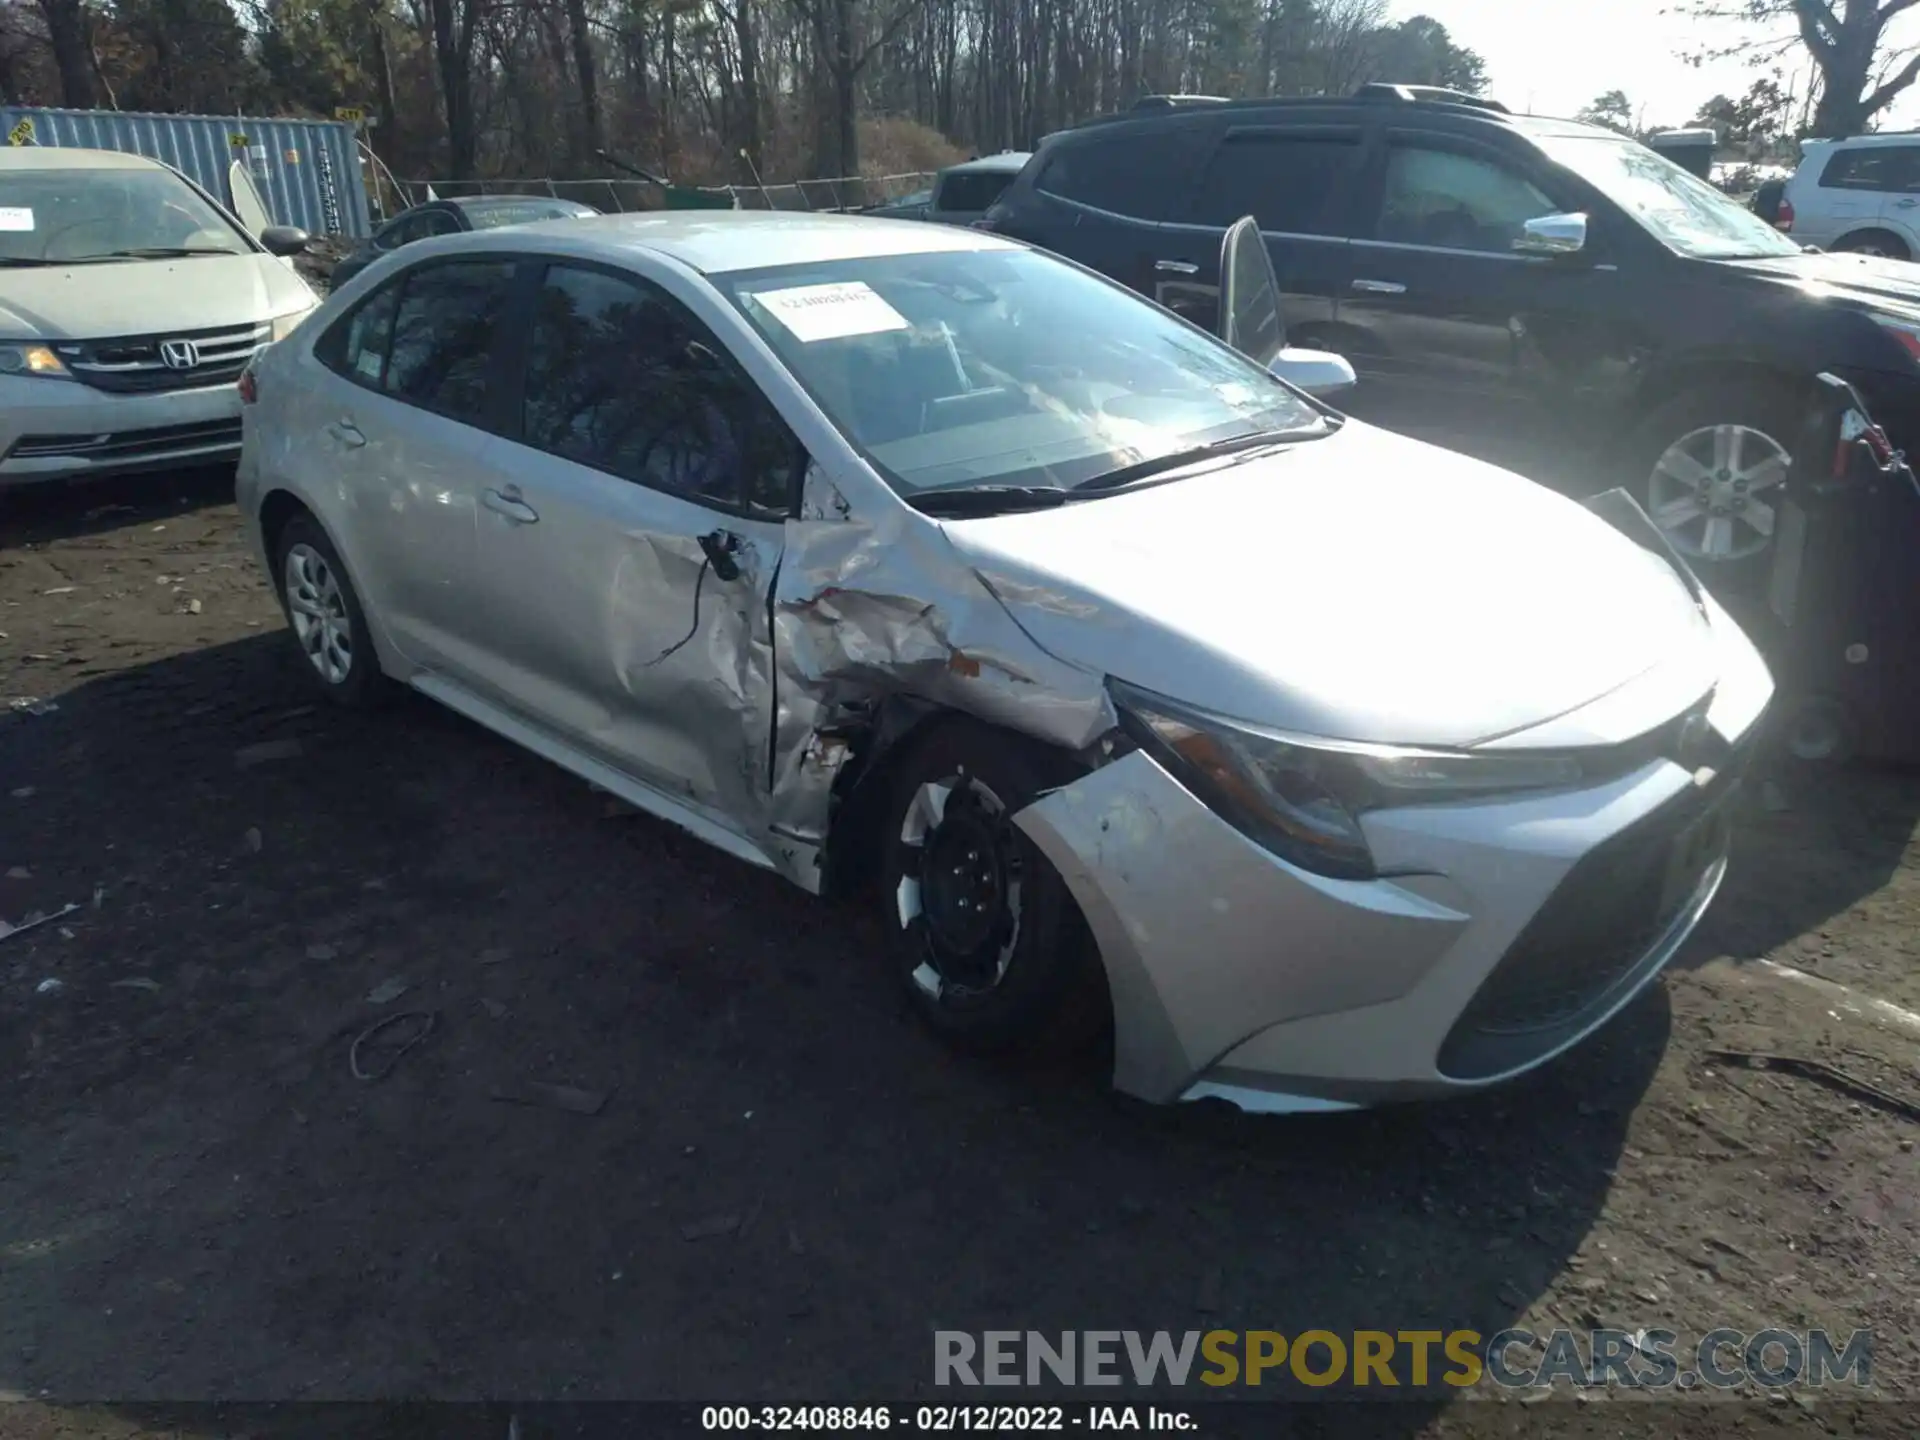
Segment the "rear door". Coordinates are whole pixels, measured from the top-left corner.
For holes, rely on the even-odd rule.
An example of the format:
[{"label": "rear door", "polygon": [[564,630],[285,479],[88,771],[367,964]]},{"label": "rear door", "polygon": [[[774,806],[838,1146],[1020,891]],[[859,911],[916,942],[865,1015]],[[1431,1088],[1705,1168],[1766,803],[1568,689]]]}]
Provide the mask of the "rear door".
[{"label": "rear door", "polygon": [[1197,178],[1165,227],[1164,248],[1154,265],[1154,297],[1207,329],[1218,329],[1219,260],[1226,230],[1243,216],[1255,217],[1282,289],[1287,325],[1294,331],[1332,324],[1350,272],[1349,239],[1367,155],[1366,135],[1359,123],[1252,125],[1225,126]]},{"label": "rear door", "polygon": [[994,209],[994,230],[1056,252],[1153,298],[1162,275],[1155,265],[1188,242],[1161,224],[1173,200],[1190,186],[1213,129],[1201,118],[1176,117],[1145,122],[1115,122],[1068,135],[1046,146]]},{"label": "rear door", "polygon": [[1814,193],[1807,204],[1796,201],[1795,239],[1824,247],[1879,224],[1889,204],[1904,199],[1901,182],[1916,148],[1896,145],[1857,145],[1829,150],[1824,163],[1813,168]]},{"label": "rear door", "polygon": [[327,331],[315,346],[312,384],[303,387],[300,413],[284,431],[297,451],[282,462],[299,469],[372,613],[402,654],[429,668],[457,667],[467,646],[465,609],[474,563],[474,521],[481,475],[500,443],[489,431],[502,381],[500,338],[515,274],[511,259],[429,260],[396,276]]},{"label": "rear door", "polygon": [[512,431],[482,488],[478,518],[478,584],[469,600],[469,623],[480,637],[478,682],[488,695],[603,761],[725,820],[755,813],[765,799],[772,705],[769,599],[798,476],[799,444],[705,325],[665,292],[627,271],[553,260],[528,277],[526,336],[502,418]]}]

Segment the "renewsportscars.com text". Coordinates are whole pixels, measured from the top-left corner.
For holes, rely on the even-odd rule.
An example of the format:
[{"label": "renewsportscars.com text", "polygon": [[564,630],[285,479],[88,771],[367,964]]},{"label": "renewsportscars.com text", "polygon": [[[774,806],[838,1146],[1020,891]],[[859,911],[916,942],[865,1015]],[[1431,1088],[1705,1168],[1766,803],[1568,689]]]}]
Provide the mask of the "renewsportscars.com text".
[{"label": "renewsportscars.com text", "polygon": [[1537,1388],[1562,1383],[1634,1389],[1851,1386],[1864,1389],[1871,1384],[1871,1331],[1855,1331],[1839,1338],[1824,1331],[1715,1329],[1685,1344],[1674,1330],[1650,1327],[1633,1330],[1503,1330],[1486,1337],[1473,1330],[1245,1331],[935,1331],[934,1376],[936,1386],[1171,1386],[1348,1388],[1375,1391],[1451,1387]]}]

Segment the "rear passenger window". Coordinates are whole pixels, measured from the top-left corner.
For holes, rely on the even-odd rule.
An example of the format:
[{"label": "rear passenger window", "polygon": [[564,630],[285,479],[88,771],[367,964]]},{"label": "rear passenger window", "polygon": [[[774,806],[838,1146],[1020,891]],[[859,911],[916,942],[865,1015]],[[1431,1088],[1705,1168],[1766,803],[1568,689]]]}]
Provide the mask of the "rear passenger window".
[{"label": "rear passenger window", "polygon": [[1013,180],[1015,174],[1004,172],[950,174],[941,179],[935,208],[948,211],[984,211],[992,206]]},{"label": "rear passenger window", "polygon": [[1843,150],[1828,161],[1819,181],[1820,187],[1883,192],[1908,192],[1920,189],[1920,146],[1871,146]]},{"label": "rear passenger window", "polygon": [[486,383],[494,345],[510,297],[514,266],[502,260],[430,264],[407,275],[394,323],[383,388],[394,398],[468,422],[479,421],[486,414]]},{"label": "rear passenger window", "polygon": [[1085,137],[1056,142],[1055,150],[1034,182],[1036,188],[1051,195],[1099,209],[1144,220],[1159,220],[1167,208],[1167,197],[1185,188],[1187,159],[1193,147],[1195,133],[1191,128],[1168,126],[1145,127],[1125,124]]},{"label": "rear passenger window", "polygon": [[315,355],[331,369],[349,379],[376,389],[381,386],[400,292],[400,281],[386,285],[329,330],[316,345]]},{"label": "rear passenger window", "polygon": [[1291,137],[1283,135],[1229,136],[1209,161],[1194,202],[1194,223],[1224,227],[1251,213],[1263,231],[1319,235],[1345,235],[1346,197],[1350,180],[1362,163],[1359,137]]}]

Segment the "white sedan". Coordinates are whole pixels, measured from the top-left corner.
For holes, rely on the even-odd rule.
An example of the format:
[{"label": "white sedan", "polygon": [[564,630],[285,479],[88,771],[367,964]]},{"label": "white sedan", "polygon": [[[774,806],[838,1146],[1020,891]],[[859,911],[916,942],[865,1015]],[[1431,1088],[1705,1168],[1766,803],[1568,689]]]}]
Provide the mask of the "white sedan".
[{"label": "white sedan", "polygon": [[978,231],[849,217],[742,214],[591,218],[417,243],[360,274],[247,374],[241,503],[316,684],[351,705],[405,684],[724,850],[814,891],[864,883],[885,907],[900,983],[931,1025],[970,1046],[1063,1044],[1079,1018],[1111,1021],[1117,1086],[1154,1102],[1217,1095],[1253,1110],[1324,1109],[1478,1088],[1526,1072],[1590,1034],[1658,973],[1709,906],[1726,868],[1728,806],[1773,686],[1755,650],[1621,495],[1605,516],[1487,465],[1352,422],[1276,375],[1278,300],[1258,247],[1225,265],[1229,345],[1084,269]]}]

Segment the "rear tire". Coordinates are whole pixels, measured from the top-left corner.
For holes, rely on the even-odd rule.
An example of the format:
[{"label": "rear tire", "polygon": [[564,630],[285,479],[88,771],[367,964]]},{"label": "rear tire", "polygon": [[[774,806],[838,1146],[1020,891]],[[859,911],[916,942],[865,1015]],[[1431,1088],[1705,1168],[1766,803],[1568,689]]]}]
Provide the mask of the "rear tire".
[{"label": "rear tire", "polygon": [[1760,583],[1769,567],[1801,400],[1783,383],[1763,379],[1750,382],[1724,382],[1689,391],[1653,412],[1635,433],[1625,463],[1628,487],[1666,537],[1705,582],[1726,593],[1746,592]]},{"label": "rear tire", "polygon": [[915,1011],[948,1042],[967,1051],[1078,1051],[1109,1017],[1097,950],[1064,880],[1011,818],[1044,791],[1073,779],[1077,772],[1067,756],[1019,736],[958,717],[939,722],[898,761],[884,821],[881,907],[891,937],[894,969]]},{"label": "rear tire", "polygon": [[1897,235],[1885,230],[1874,229],[1859,232],[1843,237],[1830,248],[1835,252],[1852,253],[1904,261],[1912,259],[1911,247]]},{"label": "rear tire", "polygon": [[318,523],[305,513],[290,518],[278,536],[275,571],[279,598],[306,670],[331,701],[351,709],[373,709],[390,698],[394,687],[381,670],[363,610],[338,553]]}]

